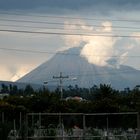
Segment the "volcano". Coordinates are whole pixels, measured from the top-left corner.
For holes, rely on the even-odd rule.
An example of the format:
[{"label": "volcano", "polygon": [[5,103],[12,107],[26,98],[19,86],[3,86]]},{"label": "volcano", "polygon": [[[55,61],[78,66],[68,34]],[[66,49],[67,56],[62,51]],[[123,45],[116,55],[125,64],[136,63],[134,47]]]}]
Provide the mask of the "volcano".
[{"label": "volcano", "polygon": [[[113,67],[109,65],[104,66],[100,66],[93,64],[89,63],[86,58],[85,58],[80,55],[81,49],[81,48],[76,47],[78,48],[72,48],[56,54],[49,60],[36,68],[32,71],[25,75],[25,76],[18,80],[18,82],[22,82],[24,83],[28,82],[36,84],[42,84],[46,81],[48,82],[48,86],[51,85],[57,86],[59,82],[59,80],[58,79],[54,79],[53,76],[59,76],[61,71],[64,77],[65,76],[69,75],[69,78],[63,79],[63,85],[67,86],[72,85],[78,85],[79,87],[83,87],[88,88],[93,86],[94,85],[105,84],[109,84],[114,88],[119,89],[123,89],[128,87],[132,88],[140,84],[140,71],[133,68],[129,66],[123,65],[118,66],[120,67]],[[75,79],[77,80],[72,80]]]}]

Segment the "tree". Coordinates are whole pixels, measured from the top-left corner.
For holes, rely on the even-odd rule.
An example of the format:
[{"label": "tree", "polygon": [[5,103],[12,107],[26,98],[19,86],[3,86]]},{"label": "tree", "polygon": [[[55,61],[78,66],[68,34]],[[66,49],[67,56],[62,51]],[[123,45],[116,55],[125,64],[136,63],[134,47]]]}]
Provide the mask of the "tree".
[{"label": "tree", "polygon": [[120,109],[118,102],[117,103],[118,99],[118,95],[119,96],[118,92],[113,89],[112,89],[110,85],[100,84],[100,86],[97,93],[94,94],[94,98],[93,102],[95,103],[95,108],[96,112],[119,112],[119,107]]},{"label": "tree", "polygon": [[18,89],[17,85],[13,85],[13,87],[10,83],[9,88],[9,93],[12,94],[17,94],[18,93]]},{"label": "tree", "polygon": [[117,91],[113,90],[110,85],[102,84],[100,84],[99,90],[96,94],[95,92],[95,100],[98,100],[106,98],[115,98],[117,94],[116,95]]},{"label": "tree", "polygon": [[9,90],[7,85],[3,84],[1,84],[1,93],[9,93]]},{"label": "tree", "polygon": [[24,94],[29,95],[34,94],[34,89],[30,86],[32,85],[28,85],[25,87]]}]

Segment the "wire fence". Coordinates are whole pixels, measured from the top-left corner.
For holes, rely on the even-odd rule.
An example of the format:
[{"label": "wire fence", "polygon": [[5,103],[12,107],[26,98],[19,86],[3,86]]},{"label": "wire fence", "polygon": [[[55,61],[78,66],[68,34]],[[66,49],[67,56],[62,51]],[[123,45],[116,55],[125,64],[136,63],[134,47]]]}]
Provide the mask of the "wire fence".
[{"label": "wire fence", "polygon": [[19,118],[17,119],[13,119],[11,122],[6,120],[6,116],[2,112],[0,117],[1,121],[0,129],[0,133],[1,139],[5,132],[7,131],[7,138],[4,140],[50,140],[48,139],[55,140],[140,140],[140,130],[139,113],[137,112],[126,112],[124,113],[94,113],[90,114],[78,113],[29,113],[25,115],[21,113],[19,114]]}]

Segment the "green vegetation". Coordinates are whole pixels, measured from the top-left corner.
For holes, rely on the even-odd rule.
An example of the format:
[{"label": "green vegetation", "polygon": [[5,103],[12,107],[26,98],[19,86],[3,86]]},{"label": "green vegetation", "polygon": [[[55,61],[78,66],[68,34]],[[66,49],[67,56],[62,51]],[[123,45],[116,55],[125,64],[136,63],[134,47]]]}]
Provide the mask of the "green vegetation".
[{"label": "green vegetation", "polygon": [[99,87],[95,85],[91,88],[90,89],[84,88],[80,88],[76,85],[75,87],[69,86],[68,90],[63,90],[63,96],[64,98],[69,97],[74,97],[76,96],[81,97],[85,100],[80,101],[74,100],[60,100],[60,94],[58,88],[56,91],[52,92],[44,88],[45,89],[40,89],[36,91],[29,85],[27,85],[25,89],[20,89],[16,86],[9,85],[9,87],[5,86],[7,85],[2,84],[1,87],[1,93],[9,93],[10,95],[0,100],[0,112],[4,112],[10,114],[16,115],[16,113],[21,112],[25,112],[23,113],[30,112],[70,112],[68,113],[75,112],[85,113],[106,112],[138,112],[140,109],[140,90],[137,88],[130,90],[119,91],[114,89],[112,89],[110,85],[102,85],[102,83]]},{"label": "green vegetation", "polygon": [[[120,112],[139,112],[140,108],[140,91],[137,87],[131,90],[129,89],[123,91],[119,91],[111,88],[111,86],[109,85],[102,84],[98,86],[94,85],[91,89],[84,88],[80,88],[76,85],[75,87],[69,86],[67,90],[63,90],[63,98],[72,97],[76,96],[81,97],[85,100],[80,101],[71,99],[69,100],[60,100],[60,94],[57,88],[56,91],[52,92],[44,88],[36,91],[28,84],[25,89],[20,89],[16,86],[9,85],[9,86],[2,84],[1,87],[1,94],[9,93],[9,95],[0,100],[0,131],[0,135],[3,139],[7,139],[8,131],[13,128],[13,120],[19,121],[15,124],[19,125],[24,133],[25,124],[22,123],[22,126],[20,126],[19,119],[21,113],[22,115],[21,121],[25,123],[26,114],[32,112],[54,113],[58,112],[67,113],[100,113],[107,112],[111,113],[115,112],[119,113]],[[130,117],[126,116],[122,117],[116,116],[118,117],[110,117],[109,119],[111,123],[111,127],[118,127],[118,121],[122,125],[126,127],[130,126],[133,127],[136,123],[136,118]],[[107,125],[103,123],[107,121],[101,116],[98,122],[96,117],[87,119],[87,125],[97,127],[102,127],[101,124],[105,126]],[[4,121],[2,116],[4,112]]]}]

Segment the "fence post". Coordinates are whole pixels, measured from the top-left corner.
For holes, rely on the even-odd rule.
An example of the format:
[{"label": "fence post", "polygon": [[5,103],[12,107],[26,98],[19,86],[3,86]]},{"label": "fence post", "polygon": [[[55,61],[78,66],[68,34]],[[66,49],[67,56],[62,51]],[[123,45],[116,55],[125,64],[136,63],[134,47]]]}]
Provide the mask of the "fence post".
[{"label": "fence post", "polygon": [[25,131],[26,134],[25,135],[25,140],[28,140],[28,112],[26,115],[25,126],[26,133]]},{"label": "fence post", "polygon": [[83,138],[84,140],[85,132],[86,123],[85,118],[85,114],[83,114]]},{"label": "fence post", "polygon": [[140,115],[139,114],[140,112],[138,112],[137,115],[137,133],[136,140],[140,140]]},{"label": "fence post", "polygon": [[138,111],[137,116],[137,129],[140,129],[140,116]]},{"label": "fence post", "polygon": [[109,129],[109,123],[108,114],[107,116],[107,135],[106,140],[108,140],[108,136],[109,132],[108,133]]},{"label": "fence post", "polygon": [[4,112],[2,112],[2,123],[4,124],[5,119],[4,118]]},{"label": "fence post", "polygon": [[22,121],[22,115],[20,111],[20,121],[19,119],[20,128],[19,128],[21,131]]}]

